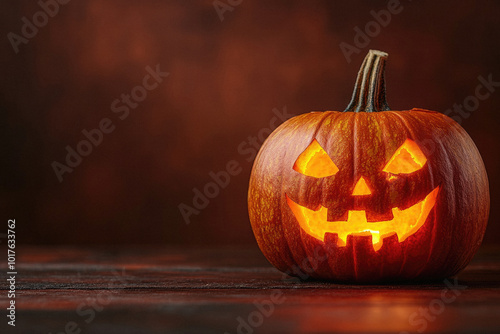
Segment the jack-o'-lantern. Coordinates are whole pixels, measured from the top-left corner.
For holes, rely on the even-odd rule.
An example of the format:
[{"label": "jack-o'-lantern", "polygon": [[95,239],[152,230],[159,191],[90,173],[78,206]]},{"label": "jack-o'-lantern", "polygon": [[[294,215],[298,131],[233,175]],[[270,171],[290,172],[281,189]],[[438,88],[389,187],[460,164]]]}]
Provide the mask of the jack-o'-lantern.
[{"label": "jack-o'-lantern", "polygon": [[467,265],[482,241],[489,213],[489,195],[487,175],[480,155],[473,141],[459,124],[441,113],[417,108],[404,111],[391,111],[386,102],[384,72],[387,53],[370,50],[359,72],[351,102],[344,112],[329,111],[304,114],[288,120],[273,132],[265,142],[255,160],[251,175],[248,198],[249,214],[255,236],[260,248],[268,260],[281,271],[297,276],[327,279],[343,282],[387,282],[442,279],[456,274]]}]

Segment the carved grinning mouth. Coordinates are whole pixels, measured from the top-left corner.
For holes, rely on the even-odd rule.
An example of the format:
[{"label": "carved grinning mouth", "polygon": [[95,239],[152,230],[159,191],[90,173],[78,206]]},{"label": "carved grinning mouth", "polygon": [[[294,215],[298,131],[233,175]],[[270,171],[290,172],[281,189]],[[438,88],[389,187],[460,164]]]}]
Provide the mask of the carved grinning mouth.
[{"label": "carved grinning mouth", "polygon": [[320,206],[318,210],[311,210],[296,203],[285,194],[289,206],[300,225],[303,230],[310,235],[324,242],[325,233],[333,233],[338,235],[338,241],[337,246],[346,246],[347,235],[360,236],[364,236],[371,235],[374,249],[376,252],[382,247],[383,239],[396,233],[400,243],[410,236],[418,231],[425,222],[436,201],[439,190],[438,186],[421,201],[406,209],[402,210],[395,208],[392,209],[393,219],[385,221],[371,222],[367,222],[365,210],[349,210],[347,221],[327,221],[327,207]]}]

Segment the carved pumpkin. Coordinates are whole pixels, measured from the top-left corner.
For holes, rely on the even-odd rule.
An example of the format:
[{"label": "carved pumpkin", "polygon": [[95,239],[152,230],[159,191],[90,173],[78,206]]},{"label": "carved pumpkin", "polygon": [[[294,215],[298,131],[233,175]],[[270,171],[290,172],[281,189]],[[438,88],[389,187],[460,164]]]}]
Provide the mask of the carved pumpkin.
[{"label": "carved pumpkin", "polygon": [[349,282],[392,282],[406,280],[436,280],[452,276],[464,268],[471,259],[482,241],[489,213],[489,195],[487,175],[480,155],[472,140],[460,125],[441,113],[420,109],[392,112],[385,101],[384,66],[388,54],[371,50],[367,56],[360,70],[351,102],[344,112],[330,111],[304,114],[290,119],[273,132],[265,142],[256,158],[251,175],[248,198],[249,214],[255,236],[260,248],[269,261],[280,270],[291,275]]}]

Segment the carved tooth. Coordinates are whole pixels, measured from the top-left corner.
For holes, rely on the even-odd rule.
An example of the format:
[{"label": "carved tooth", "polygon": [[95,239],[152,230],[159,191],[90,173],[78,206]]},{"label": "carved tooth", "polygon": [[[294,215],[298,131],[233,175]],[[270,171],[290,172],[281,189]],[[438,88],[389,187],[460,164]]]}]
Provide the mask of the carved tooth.
[{"label": "carved tooth", "polygon": [[334,233],[326,232],[324,236],[324,240],[325,244],[334,245],[337,247],[344,247],[345,245],[345,244],[342,239],[339,238],[337,233]]}]

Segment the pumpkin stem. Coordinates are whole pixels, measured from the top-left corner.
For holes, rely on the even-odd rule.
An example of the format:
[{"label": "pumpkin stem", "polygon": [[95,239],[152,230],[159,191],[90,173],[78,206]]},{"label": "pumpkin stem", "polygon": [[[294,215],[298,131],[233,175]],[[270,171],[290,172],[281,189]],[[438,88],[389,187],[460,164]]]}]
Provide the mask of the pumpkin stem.
[{"label": "pumpkin stem", "polygon": [[362,112],[371,112],[386,111],[390,110],[386,100],[385,77],[384,79],[385,65],[388,55],[388,54],[384,52],[376,50],[370,50],[365,58],[359,71],[351,100],[345,111]]}]

